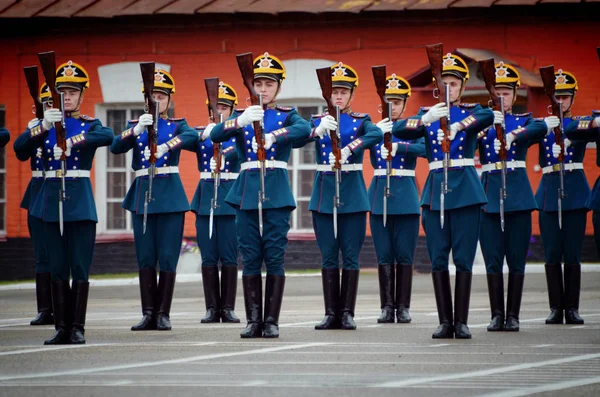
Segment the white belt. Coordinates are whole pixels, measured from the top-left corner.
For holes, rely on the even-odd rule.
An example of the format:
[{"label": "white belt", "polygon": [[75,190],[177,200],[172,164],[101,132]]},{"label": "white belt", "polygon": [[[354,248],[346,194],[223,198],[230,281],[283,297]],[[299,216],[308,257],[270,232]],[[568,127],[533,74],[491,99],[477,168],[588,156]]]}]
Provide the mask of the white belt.
[{"label": "white belt", "polygon": [[[341,167],[341,171],[345,172],[354,171],[362,171],[362,164],[342,164]],[[324,172],[335,172],[335,168],[333,168],[333,165],[322,164],[318,164],[317,167],[317,171]]]},{"label": "white belt", "polygon": [[[474,159],[470,158],[467,158],[463,159],[450,159],[448,165],[449,168],[459,167],[474,166]],[[434,161],[429,163],[429,167],[430,171],[431,171],[443,168],[443,161],[439,160],[441,161]]]},{"label": "white belt", "polygon": [[[520,161],[515,160],[511,161],[506,161],[506,168],[507,170],[511,170],[517,168],[526,168],[526,162],[524,161]],[[487,164],[482,165],[482,172],[487,172],[497,170],[501,170],[502,168],[502,163],[501,161],[493,163]]]},{"label": "white belt", "polygon": [[[415,175],[415,170],[401,169],[391,169],[391,176],[401,176],[414,177]],[[375,169],[374,171],[374,175],[377,176],[386,176],[386,169]]]},{"label": "white belt", "polygon": [[[154,175],[163,175],[170,174],[179,173],[179,169],[178,166],[169,166],[167,167],[155,167],[155,170]],[[139,169],[141,170],[136,170],[135,173],[136,177],[147,176],[149,173],[149,169]]]},{"label": "white belt", "polygon": [[[233,180],[237,178],[239,174],[237,173],[225,172],[221,172],[220,175],[220,180]],[[200,179],[213,179],[215,178],[215,174],[211,172],[201,172],[200,175]]]},{"label": "white belt", "polygon": [[33,170],[32,173],[32,178],[42,178],[44,177],[44,173],[43,171]]},{"label": "white belt", "polygon": [[[283,169],[287,169],[288,164],[284,161],[274,160],[265,160],[265,168],[270,169],[278,168]],[[259,169],[261,166],[259,161],[248,161],[250,162],[245,162],[241,164],[241,170],[255,169]]]},{"label": "white belt", "polygon": [[[89,178],[90,176],[90,171],[88,170],[67,170],[65,174],[64,174],[66,178]],[[62,172],[61,170],[58,170],[54,171],[46,171],[46,178],[62,178]]]},{"label": "white belt", "polygon": [[[583,163],[565,163],[564,166],[564,170],[566,171],[570,171],[579,169],[584,170]],[[560,170],[560,163],[558,163],[551,166],[547,166],[542,168],[543,175],[544,174],[555,172],[559,172]]]}]

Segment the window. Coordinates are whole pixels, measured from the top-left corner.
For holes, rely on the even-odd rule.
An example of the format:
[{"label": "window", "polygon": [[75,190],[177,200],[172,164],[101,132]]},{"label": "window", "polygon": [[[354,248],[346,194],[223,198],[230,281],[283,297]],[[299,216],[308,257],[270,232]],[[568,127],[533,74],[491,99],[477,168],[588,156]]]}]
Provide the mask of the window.
[{"label": "window", "polygon": [[[0,234],[3,235],[6,233],[6,148],[0,148]],[[0,105],[0,127],[3,127],[5,124],[5,109],[3,105]]]}]

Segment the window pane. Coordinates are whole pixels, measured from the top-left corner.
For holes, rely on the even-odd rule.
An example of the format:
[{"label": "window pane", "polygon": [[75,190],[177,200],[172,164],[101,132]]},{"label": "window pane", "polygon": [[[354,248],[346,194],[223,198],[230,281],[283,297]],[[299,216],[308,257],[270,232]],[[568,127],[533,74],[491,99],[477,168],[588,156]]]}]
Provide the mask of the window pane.
[{"label": "window pane", "polygon": [[312,215],[308,208],[309,201],[308,200],[304,201],[298,201],[297,203],[298,221],[299,225],[297,225],[297,229],[313,229],[312,219]]},{"label": "window pane", "polygon": [[316,162],[316,157],[315,148],[314,144],[309,144],[300,149],[301,157],[300,155],[300,160],[301,164],[315,164]]},{"label": "window pane", "polygon": [[142,109],[132,109],[131,112],[131,119],[134,120],[139,119],[139,118],[143,113],[144,115],[144,110]]},{"label": "window pane", "polygon": [[127,120],[126,119],[126,110],[107,110],[107,126],[112,129],[115,135],[119,135],[125,129]]},{"label": "window pane", "polygon": [[0,230],[4,231],[6,229],[5,226],[5,210],[6,204],[4,203],[0,203]]},{"label": "window pane", "polygon": [[123,172],[107,172],[107,198],[124,198],[126,193],[126,174]]},{"label": "window pane", "polygon": [[308,121],[310,121],[311,116],[317,114],[319,109],[318,106],[301,106],[296,108],[297,111],[299,115]]},{"label": "window pane", "polygon": [[110,230],[126,230],[126,212],[121,206],[121,202],[115,203],[107,203],[107,228]]},{"label": "window pane", "polygon": [[4,169],[5,167],[5,154],[6,148],[0,148],[0,169]]},{"label": "window pane", "polygon": [[[6,174],[4,173],[0,173],[0,199],[5,199],[6,195],[5,186]],[[3,226],[2,222],[1,224],[0,222],[0,228],[4,227]]]},{"label": "window pane", "polygon": [[315,171],[309,170],[298,170],[299,178],[299,196],[304,197],[310,197],[312,191],[314,180]]},{"label": "window pane", "polygon": [[289,178],[290,184],[290,186],[293,192],[294,180],[293,171],[289,170],[291,171],[288,171]]}]

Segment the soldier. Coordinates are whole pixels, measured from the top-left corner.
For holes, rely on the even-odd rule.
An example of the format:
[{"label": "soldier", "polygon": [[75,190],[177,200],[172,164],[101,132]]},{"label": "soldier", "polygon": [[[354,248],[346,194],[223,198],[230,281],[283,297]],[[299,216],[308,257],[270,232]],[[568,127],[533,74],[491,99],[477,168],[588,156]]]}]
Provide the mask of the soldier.
[{"label": "soldier", "polygon": [[[285,77],[285,67],[277,57],[265,53],[254,60],[254,89],[261,97],[266,110],[257,105],[249,106],[240,116],[233,116],[223,123],[219,123],[212,129],[210,137],[213,142],[225,142],[235,137],[236,152],[241,162],[241,172],[228,193],[225,201],[236,209],[236,226],[239,247],[243,263],[243,284],[247,326],[241,333],[241,338],[277,338],[279,334],[278,322],[285,283],[284,261],[291,210],[295,209],[295,203],[289,183],[287,165],[294,141],[306,138],[310,132],[308,122],[300,117],[295,109],[278,106],[275,101]],[[257,158],[257,146],[252,123],[264,119],[264,147],[267,153],[266,169],[264,181],[266,199],[262,211],[264,223],[262,236],[260,230],[258,204],[258,194],[261,187],[260,170],[261,165]],[[263,316],[261,267],[264,260],[267,272],[265,293],[264,320]]]},{"label": "soldier", "polygon": [[[587,214],[586,202],[591,192],[583,168],[583,160],[586,150],[586,141],[576,141],[564,140],[564,178],[565,196],[562,200],[562,228],[560,227],[558,207],[560,182],[560,167],[557,158],[561,151],[560,146],[555,144],[555,134],[552,129],[547,136],[539,140],[539,163],[542,168],[543,175],[535,196],[538,204],[540,231],[544,246],[546,263],[545,268],[551,313],[546,320],[546,324],[563,324],[563,317],[567,324],[583,324],[584,320],[578,314],[579,306],[581,271],[580,258],[586,226]],[[555,74],[555,95],[562,108],[563,116],[563,128],[567,128],[575,120],[570,113],[578,87],[577,80],[572,73],[559,69]],[[561,263],[564,259],[564,283]]]},{"label": "soldier", "polygon": [[[330,109],[325,113],[311,118],[312,133],[309,138],[295,147],[303,146],[309,142],[314,142],[317,165],[317,171],[309,204],[318,245],[322,256],[322,280],[325,308],[325,318],[314,328],[320,330],[335,329],[356,330],[354,318],[359,275],[359,267],[358,256],[364,241],[366,230],[366,215],[370,207],[362,170],[363,154],[365,149],[369,149],[382,140],[382,130],[372,123],[368,114],[352,112],[350,106],[358,86],[358,76],[355,69],[340,62],[331,66],[332,78],[332,92],[331,103],[340,109],[340,118],[337,122],[331,115],[336,109]],[[334,236],[334,224],[333,205],[336,192],[335,165],[336,161],[330,134],[335,134],[338,127],[341,150],[341,178],[339,190],[340,205],[337,211],[338,236]],[[341,250],[343,258],[341,288],[338,255]],[[381,124],[391,126],[390,120],[384,120]]]},{"label": "soldier", "polygon": [[[35,268],[36,274],[36,297],[38,314],[30,323],[30,325],[43,325],[54,324],[52,305],[51,282],[51,271],[46,252],[43,224],[42,220],[31,215],[31,210],[43,184],[44,178],[44,167],[43,142],[29,139],[31,130],[41,122],[38,118],[34,118],[29,122],[26,131],[18,137],[14,144],[14,148],[17,158],[21,161],[30,161],[32,176],[21,202],[21,208],[28,210],[27,221],[29,231],[34,247],[36,262]],[[40,100],[46,110],[52,107],[52,99],[50,91],[45,82],[40,88]]]},{"label": "soldier", "polygon": [[[167,114],[171,101],[171,97],[175,92],[175,84],[172,75],[162,69],[156,69],[152,95],[159,109],[159,118],[156,122],[157,140],[155,172],[153,180],[152,195],[148,204],[146,225],[144,221],[144,212],[145,198],[149,183],[148,175],[150,154],[147,127],[155,123],[153,115],[149,113],[142,114],[138,120],[129,121],[124,132],[114,137],[110,149],[113,154],[120,154],[133,150],[132,168],[137,175],[121,206],[132,213],[135,246],[138,263],[141,301],[143,317],[139,323],[131,327],[132,331],[158,330],[163,331],[171,330],[170,311],[175,284],[176,272],[183,236],[185,214],[190,208],[179,174],[178,162],[182,146],[192,146],[198,139],[198,133],[187,124],[184,118],[176,119],[168,118]],[[156,267],[158,261],[160,269],[160,276],[157,284]]]},{"label": "soldier", "polygon": [[[570,139],[596,143],[596,165],[600,167],[600,142],[600,110],[594,110],[591,117],[582,118],[576,123],[570,123],[565,130],[566,135]],[[585,207],[593,211],[592,221],[594,228],[594,237],[599,258],[600,256],[600,176],[596,181],[589,197]]]},{"label": "soldier", "polygon": [[[411,318],[409,313],[413,271],[413,262],[419,230],[420,211],[418,201],[418,191],[415,179],[415,170],[417,157],[425,157],[425,144],[422,138],[412,141],[404,141],[392,136],[392,167],[390,181],[390,193],[387,199],[387,217],[385,227],[383,220],[383,198],[386,187],[386,160],[389,153],[383,142],[370,149],[370,159],[375,172],[368,193],[370,201],[370,226],[378,261],[378,270],[382,315],[377,319],[378,323],[393,323],[396,317],[398,323],[410,323]],[[393,74],[387,77],[386,99],[392,103],[392,122],[398,121],[403,114],[411,89],[409,83],[402,77]]]},{"label": "soldier", "polygon": [[[517,90],[520,84],[519,72],[513,66],[501,62],[495,65],[496,75],[496,93],[502,97],[505,115],[506,181],[507,197],[504,201],[505,223],[504,232],[501,227],[500,206],[500,191],[502,187],[501,170],[502,164],[498,155],[501,143],[497,138],[495,128],[491,127],[478,135],[478,147],[483,171],[481,179],[487,198],[488,203],[483,207],[480,220],[480,243],[486,267],[491,313],[491,321],[487,331],[519,331],[519,314],[524,281],[526,260],[531,234],[531,211],[538,209],[526,171],[526,157],[531,141],[544,137],[549,129],[558,126],[559,120],[554,116],[547,117],[545,121],[533,119],[531,113],[519,114],[512,114],[512,107],[517,97]],[[509,268],[506,315],[504,305],[504,284],[502,268],[505,256]]]},{"label": "soldier", "polygon": [[[197,126],[198,138],[193,147],[197,155],[200,178],[191,206],[192,210],[196,215],[197,242],[202,256],[202,278],[206,307],[206,314],[200,323],[213,323],[217,322],[240,323],[239,319],[234,312],[237,286],[237,246],[235,222],[235,210],[225,202],[225,198],[239,174],[239,164],[235,147],[235,137],[223,143],[221,149],[222,157],[216,206],[213,210],[214,221],[212,226],[210,215],[212,201],[214,196],[216,161],[213,156],[214,150],[213,142],[209,139],[210,133],[215,124],[211,123],[206,128]],[[217,107],[220,115],[224,121],[234,114],[234,108],[238,103],[237,94],[231,85],[220,82]],[[219,259],[221,263],[221,280],[219,289]],[[213,119],[219,120],[218,115],[214,115]],[[208,231],[213,228],[212,237]]]},{"label": "soldier", "polygon": [[[57,108],[45,109],[43,120],[28,130],[29,134],[24,136],[23,145],[33,148],[43,142],[42,156],[44,156],[45,178],[39,193],[30,211],[31,215],[43,221],[43,230],[52,277],[52,297],[56,331],[52,337],[43,343],[47,345],[62,344],[85,344],[84,328],[89,290],[88,278],[95,244],[97,216],[90,177],[90,172],[96,148],[110,145],[113,134],[112,130],[102,126],[101,121],[80,114],[80,108],[86,90],[89,86],[89,75],[82,66],[71,61],[58,66],[56,73],[56,87],[64,96],[64,121],[66,133],[66,174],[66,199],[63,203],[64,232],[61,236],[59,207],[61,186],[61,158],[64,152],[57,144],[57,135],[53,124],[63,121],[63,113]],[[68,284],[71,276],[73,280],[72,287]]]},{"label": "soldier", "polygon": [[6,145],[10,140],[10,134],[8,130],[4,128],[0,128],[0,148],[6,146]]},{"label": "soldier", "polygon": [[[426,234],[427,247],[432,264],[432,276],[440,325],[433,334],[432,338],[453,338],[468,339],[472,336],[467,325],[473,265],[477,245],[479,230],[472,225],[479,225],[481,206],[487,202],[483,189],[474,166],[473,156],[476,146],[477,133],[495,122],[502,122],[502,113],[480,108],[479,104],[468,104],[460,103],[460,98],[469,77],[468,65],[459,56],[448,53],[443,60],[443,82],[449,85],[449,93],[452,106],[449,110],[444,103],[439,103],[430,108],[422,108],[416,116],[394,123],[393,135],[401,139],[415,139],[425,136],[426,151],[430,170],[421,198],[422,216],[422,224]],[[440,216],[441,186],[444,179],[442,143],[445,138],[439,120],[447,115],[451,119],[449,139],[451,143],[448,173],[448,187],[449,193],[445,195],[444,227],[442,229]],[[448,263],[450,249],[456,268],[455,303],[453,316],[452,300]]]}]

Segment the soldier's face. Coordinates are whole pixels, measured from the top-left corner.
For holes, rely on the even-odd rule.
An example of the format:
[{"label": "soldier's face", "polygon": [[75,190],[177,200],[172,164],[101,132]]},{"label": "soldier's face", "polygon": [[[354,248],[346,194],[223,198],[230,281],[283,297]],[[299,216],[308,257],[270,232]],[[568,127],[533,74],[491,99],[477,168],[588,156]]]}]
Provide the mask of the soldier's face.
[{"label": "soldier's face", "polygon": [[463,80],[451,75],[444,75],[442,78],[444,84],[449,84],[450,102],[453,103],[459,100],[462,89],[462,84]]},{"label": "soldier's face", "polygon": [[79,110],[80,104],[83,99],[83,93],[77,89],[69,88],[62,88],[58,90],[64,94],[64,111],[70,112]]},{"label": "soldier's face", "polygon": [[562,112],[564,113],[568,112],[572,105],[573,101],[573,96],[569,95],[558,95],[560,96],[556,96],[557,102],[558,100],[560,104],[561,102]]},{"label": "soldier's face", "polygon": [[496,92],[499,96],[503,98],[503,102],[504,112],[507,112],[511,110],[515,97],[515,92],[513,89],[505,87],[496,87]]},{"label": "soldier's face", "polygon": [[405,100],[401,99],[389,99],[389,101],[392,105],[392,111],[391,118],[392,120],[396,120],[400,119],[404,111],[405,107]]},{"label": "soldier's face", "polygon": [[279,83],[273,80],[265,78],[259,78],[255,79],[253,85],[256,92],[261,95],[264,106],[272,102],[273,102],[278,93],[280,88]]},{"label": "soldier's face", "polygon": [[341,111],[349,107],[350,103],[353,98],[352,91],[347,88],[336,87],[332,89],[331,102],[332,100],[333,105],[338,106]]},{"label": "soldier's face", "polygon": [[[223,116],[222,117],[223,121],[224,121],[230,117],[232,112],[232,107],[225,105],[221,104],[217,104],[217,109],[218,113]],[[219,123],[219,118],[215,119],[215,123]]]},{"label": "soldier's face", "polygon": [[154,99],[157,103],[159,108],[159,113],[161,114],[166,112],[168,108],[169,104],[169,99],[170,99],[169,95],[168,95],[163,92],[157,91],[153,91],[152,95]]}]

